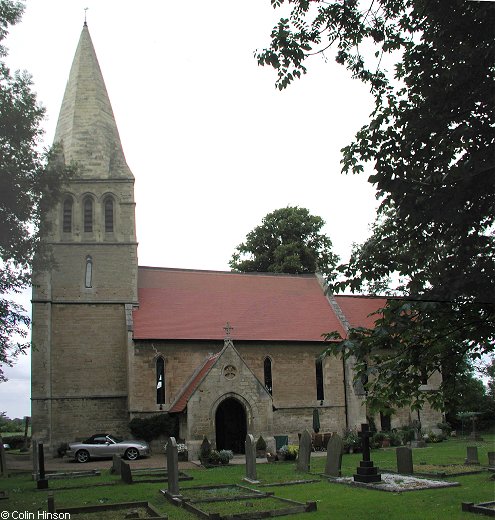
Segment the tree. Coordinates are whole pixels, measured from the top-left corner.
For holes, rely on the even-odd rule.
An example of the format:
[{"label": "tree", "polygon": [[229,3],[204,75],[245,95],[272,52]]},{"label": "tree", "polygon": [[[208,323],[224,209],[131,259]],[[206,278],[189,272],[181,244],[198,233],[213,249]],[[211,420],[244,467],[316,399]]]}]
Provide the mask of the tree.
[{"label": "tree", "polygon": [[332,244],[330,239],[320,232],[325,223],[320,217],[311,215],[307,209],[289,206],[272,212],[263,217],[262,224],[247,234],[246,241],[238,246],[229,263],[230,267],[234,270],[244,272],[267,272],[299,274],[319,272],[331,277],[339,258],[331,252]]},{"label": "tree", "polygon": [[[35,256],[41,266],[49,261],[49,251],[41,247],[40,215],[53,206],[58,196],[62,180],[69,174],[69,170],[63,169],[56,160],[52,160],[56,151],[46,152],[39,149],[43,131],[40,126],[44,116],[44,109],[37,103],[35,94],[31,91],[32,79],[26,72],[11,72],[4,61],[0,61],[0,382],[6,380],[2,366],[12,366],[14,359],[28,348],[26,327],[30,321],[23,308],[14,301],[12,295],[29,286],[31,269]],[[8,0],[0,0],[0,41],[5,40],[9,26],[19,23],[24,7],[21,3]],[[0,59],[6,57],[6,48],[0,44]]]},{"label": "tree", "polygon": [[[369,405],[379,407],[386,403],[421,405],[425,398],[441,407],[444,393],[467,357],[472,362],[493,350],[495,335],[495,238],[494,234],[495,180],[495,115],[493,110],[495,59],[495,3],[489,2],[406,0],[371,0],[367,3],[350,0],[323,2],[292,0],[290,16],[281,19],[272,32],[270,47],[257,54],[259,64],[273,66],[278,72],[277,85],[281,90],[307,71],[303,62],[311,55],[336,47],[336,60],[348,68],[354,76],[369,85],[376,104],[368,124],[359,130],[353,143],[343,149],[343,172],[362,173],[367,162],[375,169],[369,180],[376,188],[381,203],[371,237],[353,251],[349,262],[338,267],[344,277],[330,286],[336,291],[348,288],[355,291],[397,280],[388,293],[396,296],[378,313],[374,330],[352,329],[348,338],[330,349],[333,353],[357,357],[357,378],[368,376]],[[439,393],[426,393],[419,390],[422,378],[440,369],[444,379]],[[285,0],[271,0],[275,8],[283,4]],[[383,65],[394,60],[394,68]],[[331,333],[327,339],[339,339]]]}]

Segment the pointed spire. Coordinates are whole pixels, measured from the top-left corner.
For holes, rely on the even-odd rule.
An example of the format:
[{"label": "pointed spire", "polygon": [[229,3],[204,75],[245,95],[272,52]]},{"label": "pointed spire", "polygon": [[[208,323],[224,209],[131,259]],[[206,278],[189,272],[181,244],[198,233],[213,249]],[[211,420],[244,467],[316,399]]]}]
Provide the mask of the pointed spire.
[{"label": "pointed spire", "polygon": [[86,22],[85,22],[74,58],[62,104],[55,134],[54,142],[61,142],[66,163],[74,161],[80,164],[79,175],[84,178],[102,179],[109,178],[134,178],[126,162],[113,112]]}]

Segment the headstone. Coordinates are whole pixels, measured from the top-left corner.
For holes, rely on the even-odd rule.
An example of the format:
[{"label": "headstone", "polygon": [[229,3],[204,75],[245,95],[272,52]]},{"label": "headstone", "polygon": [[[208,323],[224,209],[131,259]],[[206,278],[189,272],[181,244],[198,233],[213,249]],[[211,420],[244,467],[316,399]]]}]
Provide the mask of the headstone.
[{"label": "headstone", "polygon": [[37,489],[48,489],[48,480],[46,479],[44,461],[44,450],[43,443],[38,443],[38,459],[39,473],[39,477],[37,481]]},{"label": "headstone", "polygon": [[478,433],[476,429],[476,424],[477,418],[474,414],[471,418],[472,424],[472,431],[469,437],[469,440],[476,441],[483,441],[483,439]]},{"label": "headstone", "polygon": [[343,448],[343,443],[341,438],[338,434],[334,434],[329,440],[327,446],[327,453],[325,471],[325,475],[337,477],[341,477],[341,471]]},{"label": "headstone", "polygon": [[310,432],[306,429],[302,434],[300,438],[299,444],[299,448],[297,466],[297,470],[304,472],[309,472],[310,468],[310,462],[312,442],[311,436]]},{"label": "headstone", "polygon": [[478,448],[475,446],[467,446],[467,457],[465,461],[465,464],[477,465],[481,464],[479,463],[478,454]]},{"label": "headstone", "polygon": [[5,454],[5,450],[3,444],[3,440],[1,436],[0,437],[0,476],[7,476],[7,466]]},{"label": "headstone", "polygon": [[177,445],[175,437],[170,437],[167,447],[167,464],[168,486],[167,494],[172,497],[180,496],[179,485],[179,479],[178,456]]},{"label": "headstone", "polygon": [[413,474],[413,463],[412,452],[411,448],[405,446],[401,446],[396,449],[397,467],[397,472],[400,474]]},{"label": "headstone", "polygon": [[39,478],[38,451],[38,443],[39,442],[36,441],[32,442],[32,452],[33,474],[33,478],[36,482]]},{"label": "headstone", "polygon": [[121,455],[117,454],[114,454],[112,458],[112,466],[110,470],[111,474],[121,475],[121,467],[122,459]]},{"label": "headstone", "polygon": [[25,452],[28,451],[28,433],[30,418],[29,416],[25,416],[25,424],[24,437],[23,446],[21,450],[19,450]]},{"label": "headstone", "polygon": [[53,492],[49,492],[47,500],[48,513],[51,515],[52,515],[56,512],[55,505],[55,501]]},{"label": "headstone", "polygon": [[421,422],[418,420],[413,420],[411,425],[414,430],[414,440],[411,441],[410,444],[412,448],[422,448],[426,447],[426,443],[422,437],[421,430]]},{"label": "headstone", "polygon": [[132,474],[130,464],[122,460],[120,462],[120,475],[123,482],[127,484],[132,484],[133,482]]},{"label": "headstone", "polygon": [[246,477],[242,479],[250,483],[260,483],[257,479],[256,462],[256,444],[253,435],[247,433],[245,443],[246,470]]},{"label": "headstone", "polygon": [[488,453],[488,463],[489,467],[494,468],[495,468],[495,451],[491,451],[489,452]]},{"label": "headstone", "polygon": [[368,424],[361,424],[361,432],[358,434],[361,438],[361,444],[363,456],[360,466],[357,469],[357,473],[353,475],[354,481],[363,483],[380,482],[381,480],[381,474],[378,473],[378,468],[374,467],[370,457],[370,438],[371,434]]}]

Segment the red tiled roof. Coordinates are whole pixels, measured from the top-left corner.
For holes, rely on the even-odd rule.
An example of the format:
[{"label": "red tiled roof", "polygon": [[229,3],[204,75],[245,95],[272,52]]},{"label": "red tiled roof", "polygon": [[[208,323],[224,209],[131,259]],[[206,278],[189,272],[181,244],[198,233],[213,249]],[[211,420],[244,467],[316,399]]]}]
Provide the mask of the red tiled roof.
[{"label": "red tiled roof", "polygon": [[139,308],[134,313],[134,339],[173,339],[222,340],[224,336],[223,328],[228,321],[234,328],[232,335],[234,340],[311,341],[322,341],[321,335],[326,332],[337,331],[344,335],[343,328],[326,298],[315,275],[280,275],[222,272],[140,267],[138,273],[138,288]]},{"label": "red tiled roof", "polygon": [[350,325],[352,328],[360,327],[373,328],[375,322],[379,317],[378,315],[370,316],[372,313],[385,306],[387,299],[379,297],[355,296],[335,295],[334,297]]},{"label": "red tiled roof", "polygon": [[188,400],[219,357],[220,352],[207,358],[202,366],[197,373],[192,376],[192,378],[183,390],[179,394],[169,410],[169,413],[182,412],[187,405]]}]

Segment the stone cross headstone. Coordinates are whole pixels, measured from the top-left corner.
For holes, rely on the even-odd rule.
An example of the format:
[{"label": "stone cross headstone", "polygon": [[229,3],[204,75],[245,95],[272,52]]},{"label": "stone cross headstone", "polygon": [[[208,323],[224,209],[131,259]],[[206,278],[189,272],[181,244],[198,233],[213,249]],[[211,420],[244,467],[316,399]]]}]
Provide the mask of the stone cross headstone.
[{"label": "stone cross headstone", "polygon": [[483,441],[483,439],[479,434],[476,429],[476,421],[478,420],[477,416],[473,415],[471,418],[472,424],[472,430],[470,435],[469,438],[471,441]]},{"label": "stone cross headstone", "polygon": [[329,440],[327,446],[327,454],[325,470],[325,475],[337,477],[341,477],[341,471],[343,448],[343,442],[341,438],[338,434],[334,434]]},{"label": "stone cross headstone", "polygon": [[401,446],[396,449],[397,466],[397,470],[399,474],[413,474],[413,463],[412,452],[411,448],[405,446]]},{"label": "stone cross headstone", "polygon": [[122,459],[121,455],[117,454],[114,454],[112,458],[112,466],[110,472],[113,474],[121,475],[121,467]]},{"label": "stone cross headstone", "polygon": [[363,457],[359,467],[357,469],[357,473],[353,475],[354,481],[363,483],[380,482],[381,480],[381,474],[378,473],[378,469],[373,466],[370,455],[370,438],[371,434],[368,424],[361,424],[361,431],[358,435],[360,435]]},{"label": "stone cross headstone", "polygon": [[44,461],[44,448],[43,443],[38,443],[38,457],[39,473],[39,477],[37,481],[37,489],[48,489],[48,480],[46,479]]},{"label": "stone cross headstone", "polygon": [[297,470],[304,472],[309,472],[310,468],[310,462],[312,441],[310,432],[306,429],[302,434],[299,443],[299,448],[297,466]]},{"label": "stone cross headstone", "polygon": [[478,448],[475,446],[467,446],[467,457],[465,461],[465,464],[477,465],[481,464],[479,463],[478,452]]},{"label": "stone cross headstone", "polygon": [[130,464],[122,460],[120,462],[120,475],[123,482],[127,484],[132,484],[133,482],[132,474]]},{"label": "stone cross headstone", "polygon": [[169,496],[174,497],[180,496],[179,485],[178,453],[176,440],[174,437],[170,437],[167,446],[167,468],[168,484],[168,488],[167,492]]},{"label": "stone cross headstone", "polygon": [[488,454],[488,463],[489,467],[494,468],[495,468],[495,451],[489,451]]},{"label": "stone cross headstone", "polygon": [[260,483],[257,479],[256,460],[256,443],[252,434],[246,434],[245,445],[246,469],[246,477],[242,479],[250,483]]}]

